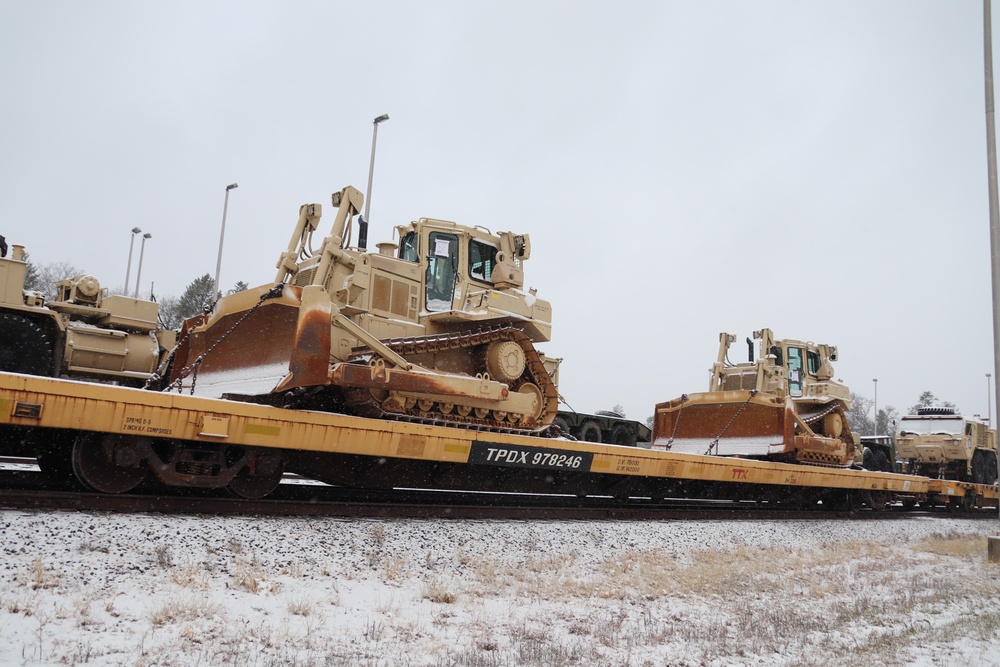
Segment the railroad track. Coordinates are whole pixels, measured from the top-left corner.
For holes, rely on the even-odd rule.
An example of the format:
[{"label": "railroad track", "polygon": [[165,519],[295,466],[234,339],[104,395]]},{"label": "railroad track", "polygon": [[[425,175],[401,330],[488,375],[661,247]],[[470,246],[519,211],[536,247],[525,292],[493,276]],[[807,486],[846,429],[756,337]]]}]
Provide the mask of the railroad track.
[{"label": "railroad track", "polygon": [[[669,500],[655,503],[646,498],[615,499],[608,497],[577,497],[405,490],[370,490],[335,487],[289,478],[268,499],[253,501],[230,497],[215,491],[182,491],[149,487],[128,494],[110,495],[56,487],[35,469],[30,460],[0,458],[0,508],[38,510],[99,511],[121,513],[144,513],[246,516],[310,516],[376,518],[437,518],[515,520],[648,520],[663,521],[722,520],[811,520],[823,519],[888,520],[949,515],[945,507],[908,512],[900,506],[890,506],[879,512],[868,510],[853,512],[818,508],[805,510],[752,502]],[[955,516],[963,518],[997,518],[995,508],[978,508]]]}]

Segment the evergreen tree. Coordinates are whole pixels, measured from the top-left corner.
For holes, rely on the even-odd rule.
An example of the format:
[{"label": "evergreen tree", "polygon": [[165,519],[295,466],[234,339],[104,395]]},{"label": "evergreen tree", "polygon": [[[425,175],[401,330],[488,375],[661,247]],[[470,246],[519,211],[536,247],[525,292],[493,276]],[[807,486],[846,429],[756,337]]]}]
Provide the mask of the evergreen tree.
[{"label": "evergreen tree", "polygon": [[177,303],[176,312],[172,314],[172,320],[176,321],[177,325],[185,319],[201,313],[205,307],[211,305],[218,298],[219,294],[213,294],[214,281],[210,275],[206,273],[189,284]]},{"label": "evergreen tree", "polygon": [[28,251],[23,254],[23,260],[27,263],[25,276],[24,287],[25,290],[38,291],[48,291],[41,286],[41,279],[37,267],[30,260]]}]

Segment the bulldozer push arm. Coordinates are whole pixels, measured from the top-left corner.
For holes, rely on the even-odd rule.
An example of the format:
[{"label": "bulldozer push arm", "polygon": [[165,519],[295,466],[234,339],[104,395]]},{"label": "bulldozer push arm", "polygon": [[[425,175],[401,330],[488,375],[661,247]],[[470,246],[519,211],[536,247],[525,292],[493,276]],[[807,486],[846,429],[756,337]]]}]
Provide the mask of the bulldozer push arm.
[{"label": "bulldozer push arm", "polygon": [[[330,234],[324,241],[320,251],[317,269],[310,280],[310,284],[325,285],[334,262],[342,261],[353,267],[355,260],[342,252],[350,240],[350,223],[354,216],[360,213],[364,197],[358,190],[351,186],[347,186],[340,191],[333,194],[331,198],[337,212]],[[321,204],[305,204],[300,207],[299,218],[286,251],[279,257],[275,282],[279,283],[293,280],[300,271],[299,260],[304,259],[309,251],[313,233],[317,229],[322,213]]]}]

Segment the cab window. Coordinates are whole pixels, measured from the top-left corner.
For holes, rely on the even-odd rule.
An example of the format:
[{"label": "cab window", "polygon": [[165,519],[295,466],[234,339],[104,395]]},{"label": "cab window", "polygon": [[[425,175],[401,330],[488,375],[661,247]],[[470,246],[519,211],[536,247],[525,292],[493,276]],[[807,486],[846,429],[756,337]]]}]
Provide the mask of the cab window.
[{"label": "cab window", "polygon": [[482,282],[492,284],[491,277],[492,270],[496,264],[496,257],[498,250],[496,247],[476,240],[470,240],[469,245],[469,274],[470,278]]},{"label": "cab window", "polygon": [[816,376],[821,365],[820,356],[818,352],[810,350],[807,353],[807,369],[810,376]]},{"label": "cab window", "polygon": [[419,262],[418,245],[418,235],[414,230],[404,235],[400,242],[399,253],[399,258],[405,260],[413,262]]}]

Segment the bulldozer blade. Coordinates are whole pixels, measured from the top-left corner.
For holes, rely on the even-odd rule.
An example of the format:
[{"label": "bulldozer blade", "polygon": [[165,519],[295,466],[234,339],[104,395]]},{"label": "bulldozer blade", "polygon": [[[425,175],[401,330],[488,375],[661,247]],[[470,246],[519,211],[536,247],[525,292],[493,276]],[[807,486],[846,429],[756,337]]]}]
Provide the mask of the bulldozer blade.
[{"label": "bulldozer blade", "polygon": [[792,452],[795,444],[795,421],[792,406],[783,398],[746,391],[722,391],[691,394],[656,406],[653,448],[675,452],[706,455],[758,457],[779,455]]},{"label": "bulldozer blade", "polygon": [[230,296],[225,301],[225,308],[212,314],[206,327],[196,326],[195,320],[189,320],[181,334],[182,341],[190,327],[190,334],[179,348],[175,357],[171,379],[183,378],[181,390],[190,390],[193,386],[195,395],[219,398],[226,394],[257,395],[270,393],[288,377],[301,317],[300,308],[302,288],[285,285],[279,296],[262,300],[271,288],[264,287]]}]

